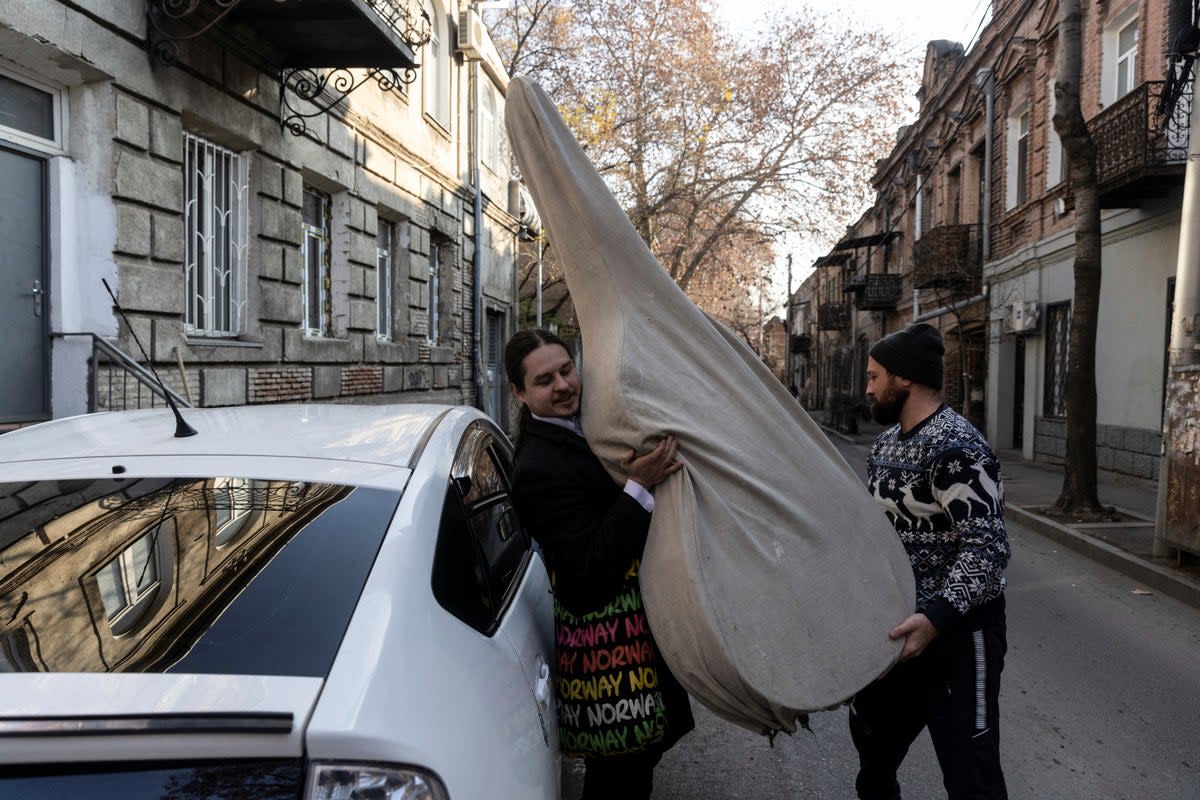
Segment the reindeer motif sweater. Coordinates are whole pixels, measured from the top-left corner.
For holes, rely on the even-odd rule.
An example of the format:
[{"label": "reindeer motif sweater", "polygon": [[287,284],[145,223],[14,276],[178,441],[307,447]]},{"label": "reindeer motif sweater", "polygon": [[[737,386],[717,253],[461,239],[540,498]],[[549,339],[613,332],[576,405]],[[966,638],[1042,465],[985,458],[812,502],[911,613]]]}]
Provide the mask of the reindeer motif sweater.
[{"label": "reindeer motif sweater", "polygon": [[917,592],[917,607],[941,632],[964,615],[1001,595],[1007,583],[1002,575],[1011,554],[1003,518],[1003,486],[996,457],[985,439],[966,419],[943,404],[937,411],[903,435],[898,424],[881,433],[874,443],[868,461],[869,489],[895,527],[913,565]]}]

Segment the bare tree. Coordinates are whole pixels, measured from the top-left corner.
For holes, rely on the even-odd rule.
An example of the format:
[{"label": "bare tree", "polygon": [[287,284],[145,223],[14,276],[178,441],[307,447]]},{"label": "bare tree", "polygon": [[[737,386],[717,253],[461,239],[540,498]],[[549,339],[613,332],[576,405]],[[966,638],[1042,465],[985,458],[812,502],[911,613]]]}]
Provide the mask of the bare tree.
[{"label": "bare tree", "polygon": [[571,22],[568,4],[560,0],[514,0],[504,11],[487,17],[492,35],[501,49],[508,75],[527,75],[552,76],[562,71],[573,49],[569,41]]},{"label": "bare tree", "polygon": [[865,204],[875,154],[885,149],[901,114],[906,67],[885,34],[840,27],[830,18],[777,13],[756,35],[733,35],[700,0],[519,0],[493,26],[500,48],[515,74],[527,74],[543,84],[626,210],[639,233],[677,283],[719,319],[723,313],[703,302],[722,284],[753,307],[761,273],[771,267],[772,243],[784,232],[824,235],[840,227]]},{"label": "bare tree", "polygon": [[1101,280],[1101,232],[1095,145],[1082,115],[1080,97],[1082,65],[1081,0],[1059,0],[1059,31],[1058,72],[1055,84],[1056,111],[1052,120],[1068,158],[1068,175],[1075,202],[1074,296],[1070,324],[1066,391],[1067,429],[1063,487],[1055,505],[1064,512],[1090,511],[1099,512],[1096,436],[1097,395],[1095,368],[1095,351]]}]

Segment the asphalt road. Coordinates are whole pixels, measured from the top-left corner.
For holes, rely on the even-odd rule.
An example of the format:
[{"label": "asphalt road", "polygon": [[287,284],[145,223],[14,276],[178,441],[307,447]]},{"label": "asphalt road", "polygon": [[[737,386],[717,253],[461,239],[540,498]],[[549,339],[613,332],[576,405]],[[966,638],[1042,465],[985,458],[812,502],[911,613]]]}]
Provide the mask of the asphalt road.
[{"label": "asphalt road", "polygon": [[[1002,753],[1011,800],[1200,800],[1200,613],[1167,597],[1144,593],[1136,583],[1057,545],[1035,533],[1009,523],[1014,556],[1008,571],[1009,648],[1001,695]],[[666,755],[656,773],[655,800],[725,800],[729,798],[854,798],[855,753],[847,733],[845,709],[814,715],[812,732],[777,738],[773,749],[764,738],[721,721],[695,703],[698,728]],[[928,735],[920,736],[900,772],[906,799],[945,798]],[[864,447],[838,444],[849,462],[858,467],[865,457]]]}]

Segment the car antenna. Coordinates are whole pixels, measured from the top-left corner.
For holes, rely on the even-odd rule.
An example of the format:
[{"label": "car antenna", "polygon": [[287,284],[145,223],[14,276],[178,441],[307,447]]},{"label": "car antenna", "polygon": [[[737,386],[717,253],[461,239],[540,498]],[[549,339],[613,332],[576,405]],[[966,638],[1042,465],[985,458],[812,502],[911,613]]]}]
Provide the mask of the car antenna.
[{"label": "car antenna", "polygon": [[143,347],[118,300],[108,283],[103,277],[101,281],[112,300],[116,310],[124,321],[132,337],[145,359],[147,364],[158,383],[166,402],[174,414],[176,422],[175,438],[184,438],[196,435],[197,431],[185,421],[170,393],[154,367],[152,361]]}]

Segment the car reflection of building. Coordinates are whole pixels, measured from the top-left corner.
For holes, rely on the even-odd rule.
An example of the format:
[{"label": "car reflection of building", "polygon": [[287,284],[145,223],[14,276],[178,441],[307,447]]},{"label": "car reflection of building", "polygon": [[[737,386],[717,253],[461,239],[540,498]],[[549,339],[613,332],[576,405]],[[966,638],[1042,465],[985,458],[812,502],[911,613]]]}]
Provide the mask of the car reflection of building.
[{"label": "car reflection of building", "polygon": [[0,671],[107,672],[168,670],[214,622],[253,575],[305,526],[351,492],[350,487],[285,481],[259,481],[238,476],[196,479],[151,479],[39,482],[26,486],[0,485],[0,521]]}]

